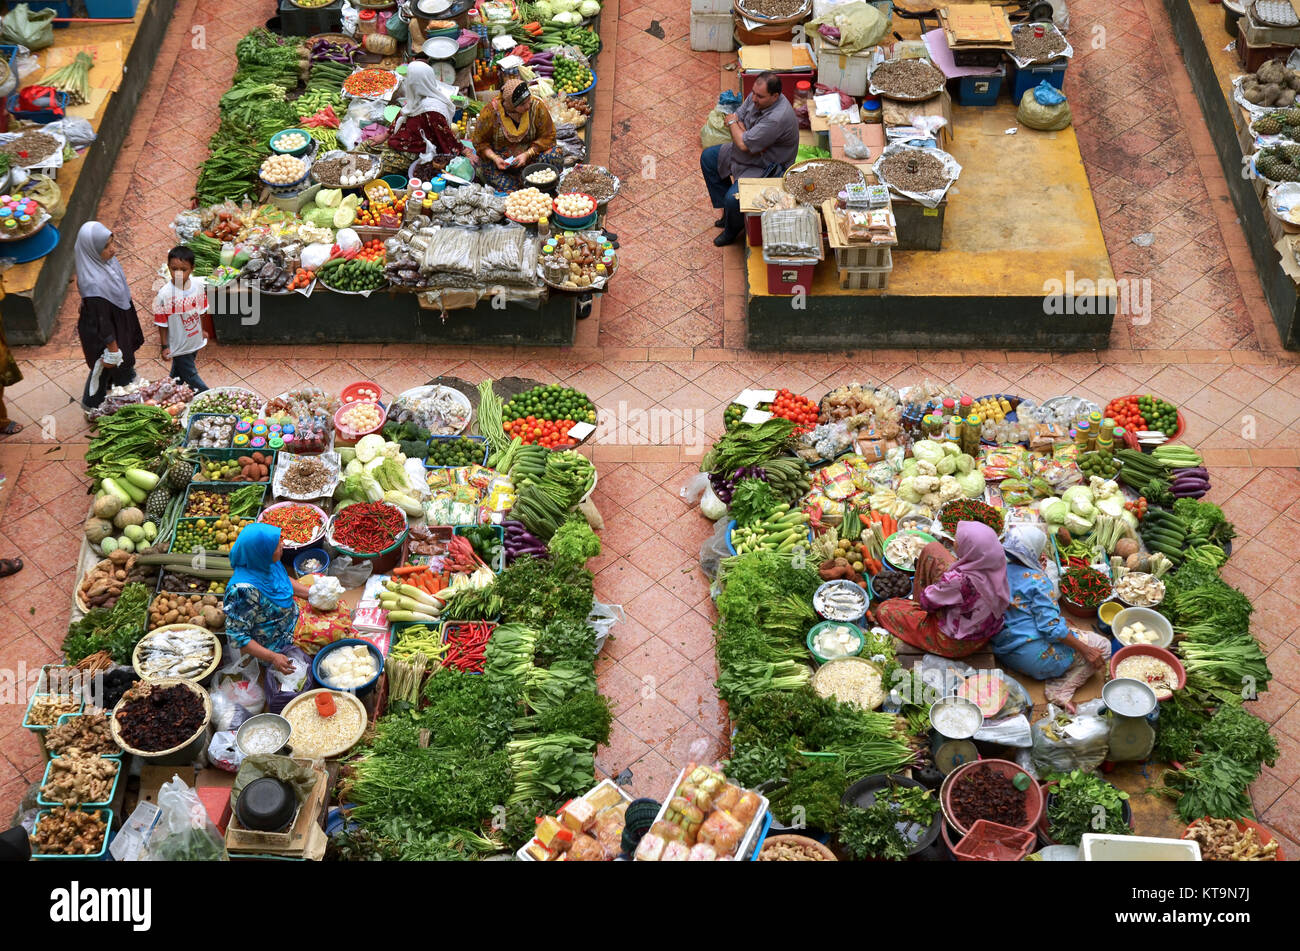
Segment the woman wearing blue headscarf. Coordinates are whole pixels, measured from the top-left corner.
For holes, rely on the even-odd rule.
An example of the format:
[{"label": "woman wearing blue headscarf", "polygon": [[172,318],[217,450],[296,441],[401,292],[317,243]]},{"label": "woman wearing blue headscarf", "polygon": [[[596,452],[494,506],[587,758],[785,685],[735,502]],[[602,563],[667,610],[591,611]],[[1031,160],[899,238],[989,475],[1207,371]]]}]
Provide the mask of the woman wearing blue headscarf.
[{"label": "woman wearing blue headscarf", "polygon": [[292,671],[292,663],[284,653],[292,644],[298,613],[295,596],[306,598],[309,589],[298,581],[291,579],[280,560],[283,550],[280,528],[263,523],[253,523],[240,532],[230,552],[233,575],[227,585],[223,606],[226,616],[226,632],[234,645],[242,651],[286,674]]}]

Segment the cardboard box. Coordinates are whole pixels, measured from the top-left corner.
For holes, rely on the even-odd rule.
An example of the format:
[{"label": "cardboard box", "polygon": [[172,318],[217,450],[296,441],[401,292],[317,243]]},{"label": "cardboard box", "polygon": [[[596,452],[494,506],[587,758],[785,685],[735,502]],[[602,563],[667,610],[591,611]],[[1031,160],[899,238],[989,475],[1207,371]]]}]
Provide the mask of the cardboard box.
[{"label": "cardboard box", "polygon": [[[316,777],[316,783],[306,801],[302,803],[293,826],[287,832],[270,833],[244,829],[239,823],[237,816],[231,815],[225,834],[227,851],[233,854],[262,854],[318,860],[323,857],[326,839],[322,824],[329,785],[329,776],[319,764],[311,764]],[[297,763],[310,764],[308,760],[294,759]],[[231,797],[227,789],[227,801]]]},{"label": "cardboard box", "polygon": [[948,150],[954,137],[951,95],[944,89],[939,95],[924,102],[917,103],[886,99],[882,99],[883,117],[885,126],[910,125],[917,116],[941,116],[947,121],[937,135],[937,141],[940,148]]}]

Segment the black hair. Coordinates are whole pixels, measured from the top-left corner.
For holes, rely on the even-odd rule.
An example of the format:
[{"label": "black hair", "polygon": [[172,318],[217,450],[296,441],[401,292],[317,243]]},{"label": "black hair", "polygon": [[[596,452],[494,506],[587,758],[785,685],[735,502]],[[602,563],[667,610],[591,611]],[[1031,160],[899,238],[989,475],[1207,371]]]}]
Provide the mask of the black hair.
[{"label": "black hair", "polygon": [[196,258],[194,251],[186,245],[177,245],[168,252],[167,258],[168,262],[174,260],[194,266]]},{"label": "black hair", "polygon": [[755,89],[761,84],[768,93],[779,93],[783,90],[781,79],[775,72],[769,71],[763,71],[756,76]]}]

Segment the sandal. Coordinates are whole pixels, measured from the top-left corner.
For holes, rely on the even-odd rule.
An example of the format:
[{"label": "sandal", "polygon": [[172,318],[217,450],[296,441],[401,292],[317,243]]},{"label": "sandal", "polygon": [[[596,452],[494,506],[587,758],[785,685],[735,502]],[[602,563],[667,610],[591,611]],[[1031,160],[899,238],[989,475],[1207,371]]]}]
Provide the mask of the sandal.
[{"label": "sandal", "polygon": [[0,431],[0,437],[18,434],[25,428],[23,424],[17,423],[16,421],[10,420]]},{"label": "sandal", "polygon": [[24,567],[22,561],[19,557],[18,559],[0,559],[0,577],[6,577],[15,574]]}]

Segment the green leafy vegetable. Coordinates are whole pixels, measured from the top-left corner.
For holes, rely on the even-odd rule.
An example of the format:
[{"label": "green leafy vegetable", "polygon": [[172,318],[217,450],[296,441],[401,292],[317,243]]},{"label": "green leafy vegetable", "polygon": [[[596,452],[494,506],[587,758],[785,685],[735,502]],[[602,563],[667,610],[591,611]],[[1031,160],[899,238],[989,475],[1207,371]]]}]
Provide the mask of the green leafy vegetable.
[{"label": "green leafy vegetable", "polygon": [[1069,773],[1052,776],[1058,783],[1050,793],[1050,801],[1047,812],[1050,837],[1060,844],[1077,845],[1085,833],[1121,835],[1132,834],[1123,814],[1123,802],[1129,798],[1128,793],[1118,789],[1092,773],[1075,770]]},{"label": "green leafy vegetable", "polygon": [[126,584],[119,598],[111,609],[93,608],[85,616],[69,625],[68,632],[62,646],[69,664],[74,664],[88,656],[102,650],[108,651],[116,664],[130,664],[135,646],[144,634],[150,594],[143,584]]},{"label": "green leafy vegetable", "polygon": [[[878,791],[871,806],[864,808],[855,805],[846,807],[841,811],[838,838],[851,855],[859,860],[880,859],[901,861],[907,858],[912,842],[930,826],[940,809],[940,804],[930,791],[916,787],[900,785]],[[897,827],[902,821],[915,824],[907,828],[916,836],[910,841]]]}]

